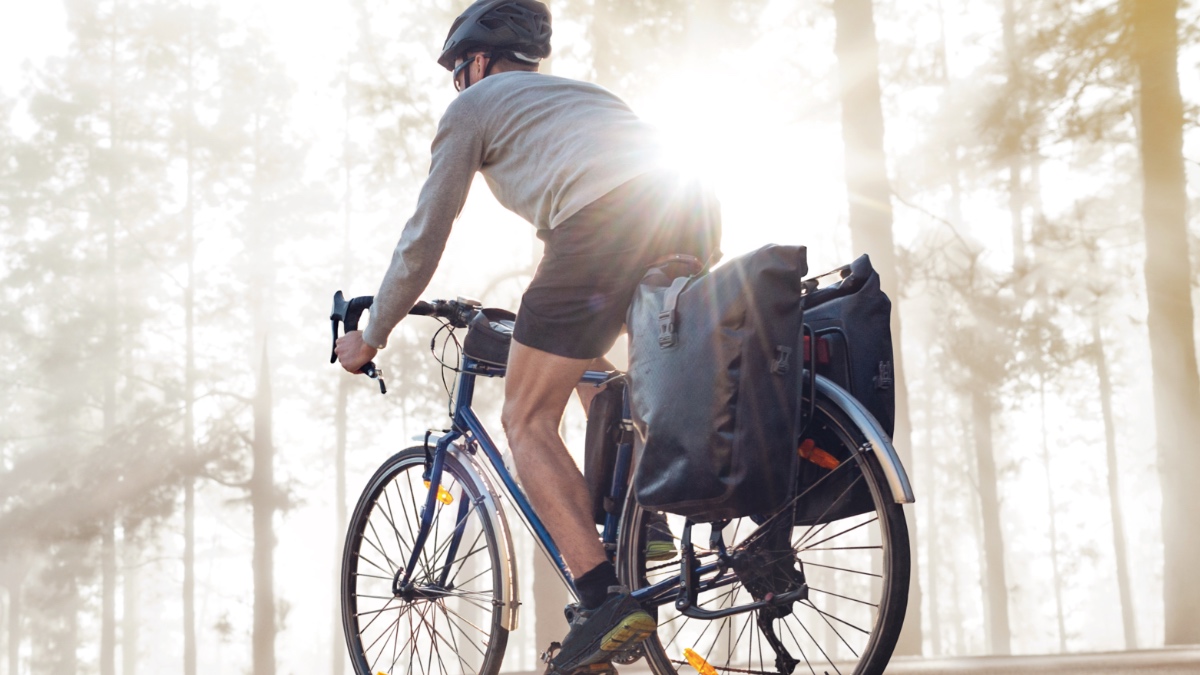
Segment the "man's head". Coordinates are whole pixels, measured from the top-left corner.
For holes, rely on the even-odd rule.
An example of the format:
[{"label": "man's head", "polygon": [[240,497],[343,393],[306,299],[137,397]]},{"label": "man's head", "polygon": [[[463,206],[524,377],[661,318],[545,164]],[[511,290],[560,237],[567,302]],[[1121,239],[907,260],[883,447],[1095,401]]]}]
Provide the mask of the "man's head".
[{"label": "man's head", "polygon": [[454,74],[456,88],[462,90],[491,73],[518,69],[535,70],[539,61],[550,54],[551,18],[548,8],[537,0],[477,0],[455,20],[451,27],[438,60],[439,64]]}]

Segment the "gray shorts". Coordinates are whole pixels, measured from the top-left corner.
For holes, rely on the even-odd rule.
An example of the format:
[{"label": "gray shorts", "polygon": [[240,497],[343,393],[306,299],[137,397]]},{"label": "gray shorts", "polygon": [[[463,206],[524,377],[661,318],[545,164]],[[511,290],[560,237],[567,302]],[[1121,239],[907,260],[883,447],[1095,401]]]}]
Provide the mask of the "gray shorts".
[{"label": "gray shorts", "polygon": [[694,183],[683,183],[673,174],[646,174],[621,185],[553,229],[537,233],[545,243],[545,253],[521,301],[513,336],[521,344],[567,358],[592,359],[607,353],[621,332],[632,296],[648,265],[665,255],[682,253],[713,263],[719,258],[720,208],[714,196]]}]

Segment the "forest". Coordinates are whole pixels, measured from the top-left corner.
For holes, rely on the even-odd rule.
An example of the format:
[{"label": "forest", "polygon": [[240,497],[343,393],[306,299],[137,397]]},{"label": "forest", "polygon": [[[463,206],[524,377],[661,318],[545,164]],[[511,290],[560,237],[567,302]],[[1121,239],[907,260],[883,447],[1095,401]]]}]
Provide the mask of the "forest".
[{"label": "forest", "polygon": [[[378,463],[447,420],[446,376],[429,343],[436,323],[406,319],[378,357],[390,392],[328,363],[331,294],[374,294],[429,166],[429,143],[455,88],[436,60],[448,27],[467,0],[286,2],[279,0],[63,0],[58,3],[6,3],[0,11],[0,342],[0,368],[0,675],[55,673],[348,673],[338,607],[338,571],[348,511]],[[814,274],[869,253],[894,304],[898,447],[918,499],[906,508],[914,563],[907,622],[896,655],[910,657],[1101,652],[1200,644],[1200,530],[1193,520],[1200,511],[1200,392],[1194,308],[1200,289],[1200,9],[1191,0],[910,0],[552,0],[555,51],[542,70],[604,85],[659,128],[682,166],[706,179],[721,197],[727,258],[771,242],[806,245]],[[468,296],[513,311],[542,251],[533,228],[501,207],[477,179],[426,298]],[[510,638],[504,672],[531,672],[562,620],[563,587],[536,583],[548,564],[522,534],[523,627]],[[573,405],[562,425],[569,447],[582,454],[585,416]],[[501,384],[483,383],[477,399],[498,419]]]}]

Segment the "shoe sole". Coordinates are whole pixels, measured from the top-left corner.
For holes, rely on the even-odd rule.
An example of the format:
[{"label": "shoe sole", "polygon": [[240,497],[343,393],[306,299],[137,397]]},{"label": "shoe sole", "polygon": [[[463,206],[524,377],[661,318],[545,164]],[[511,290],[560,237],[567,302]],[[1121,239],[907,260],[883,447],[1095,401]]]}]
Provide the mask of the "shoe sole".
[{"label": "shoe sole", "polygon": [[545,672],[559,675],[580,675],[609,664],[615,652],[626,650],[635,646],[654,634],[657,629],[657,621],[644,610],[638,610],[624,617],[595,644],[593,651],[570,666],[555,664],[551,659],[551,668]]},{"label": "shoe sole", "polygon": [[645,559],[648,561],[667,561],[675,558],[677,554],[677,550],[672,542],[649,542],[645,549]]},{"label": "shoe sole", "polygon": [[657,622],[646,611],[640,611],[627,616],[615,627],[605,635],[600,645],[602,656],[631,647],[645,640],[657,630]]}]

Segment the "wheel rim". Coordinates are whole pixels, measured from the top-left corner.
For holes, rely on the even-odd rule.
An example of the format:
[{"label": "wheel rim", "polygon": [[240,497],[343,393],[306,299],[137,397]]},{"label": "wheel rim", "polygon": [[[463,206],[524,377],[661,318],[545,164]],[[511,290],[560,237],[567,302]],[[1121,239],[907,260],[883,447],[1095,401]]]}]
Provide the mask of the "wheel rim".
[{"label": "wheel rim", "polygon": [[[793,673],[880,673],[889,658],[903,618],[903,606],[907,598],[907,538],[900,506],[886,498],[875,456],[858,450],[859,438],[839,418],[825,411],[809,432],[842,461],[835,470],[822,470],[825,480],[806,492],[811,485],[799,489],[798,503],[826,495],[807,515],[810,520],[828,520],[829,516],[846,515],[828,522],[794,527],[790,534],[791,545],[809,588],[808,598],[795,603],[790,614],[769,622],[787,653],[796,661]],[[659,630],[646,644],[647,657],[656,672],[703,673],[710,667],[717,673],[787,673],[787,664],[780,664],[768,638],[759,630],[755,611],[711,621],[684,616],[670,603],[659,608]],[[623,556],[621,570],[625,583],[638,588],[679,575],[679,561],[645,563],[644,512],[631,501],[632,514],[626,522],[639,524],[623,529],[623,544],[632,555]],[[756,599],[739,579],[734,584],[700,594],[697,606],[712,610],[747,604]],[[722,532],[728,550],[735,551],[759,525],[747,517],[731,522]],[[708,548],[709,525],[693,526],[692,540],[701,565],[717,561],[716,552]],[[666,518],[678,546],[684,519],[672,515]],[[844,507],[856,497],[873,510],[858,514]]]},{"label": "wheel rim", "polygon": [[[394,593],[395,583],[412,551],[427,490],[423,480],[423,453],[402,453],[377,473],[360,500],[349,529],[343,563],[343,621],[355,672],[376,675],[380,673],[494,673],[503,652],[507,634],[499,624],[500,588],[498,549],[489,521],[481,516],[478,498],[456,463],[448,462],[442,478],[443,500],[435,502],[434,524],[414,570],[412,588]],[[448,565],[448,558],[458,529],[462,529],[455,557]]]}]

